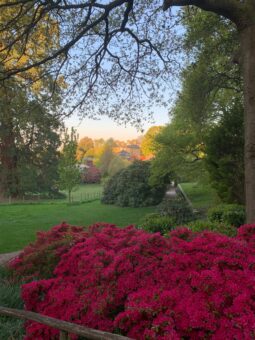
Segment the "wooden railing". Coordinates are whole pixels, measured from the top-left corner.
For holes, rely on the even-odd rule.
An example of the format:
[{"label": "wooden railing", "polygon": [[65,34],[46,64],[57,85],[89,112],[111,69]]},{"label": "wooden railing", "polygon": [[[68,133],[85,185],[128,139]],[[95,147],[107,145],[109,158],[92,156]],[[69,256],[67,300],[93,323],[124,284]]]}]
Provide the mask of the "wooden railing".
[{"label": "wooden railing", "polygon": [[177,190],[178,190],[180,195],[181,195],[184,200],[185,201],[186,201],[189,206],[192,210],[194,210],[193,206],[190,200],[186,194],[183,190],[180,184],[177,185]]},{"label": "wooden railing", "polygon": [[92,329],[88,328],[72,323],[60,320],[32,312],[10,308],[0,307],[0,315],[14,317],[37,322],[54,328],[60,330],[60,340],[70,340],[69,334],[74,334],[82,337],[88,340],[132,340],[126,337],[115,334],[110,333]]}]

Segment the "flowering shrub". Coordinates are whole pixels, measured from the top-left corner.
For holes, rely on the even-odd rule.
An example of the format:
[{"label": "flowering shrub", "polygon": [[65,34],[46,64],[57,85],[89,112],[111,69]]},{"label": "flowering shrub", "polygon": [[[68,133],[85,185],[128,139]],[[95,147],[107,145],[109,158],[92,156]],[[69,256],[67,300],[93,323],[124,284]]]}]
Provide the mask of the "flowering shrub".
[{"label": "flowering shrub", "polygon": [[237,239],[243,240],[247,242],[250,247],[252,251],[255,251],[255,224],[248,224],[241,226],[238,230]]},{"label": "flowering shrub", "polygon": [[89,164],[89,166],[81,175],[81,179],[82,183],[100,183],[101,177],[101,171],[92,163],[93,164]]},{"label": "flowering shrub", "polygon": [[47,278],[52,277],[54,270],[62,255],[68,251],[73,246],[76,241],[85,235],[83,227],[70,226],[64,222],[63,223],[54,227],[50,231],[42,232],[38,232],[36,241],[24,248],[21,254],[10,263],[10,268],[15,270],[15,275],[27,281],[38,278]]},{"label": "flowering shrub", "polygon": [[[64,253],[54,271],[54,278],[36,281],[23,285],[22,294],[26,309],[93,328],[123,334],[135,339],[211,339],[215,340],[230,339],[252,339],[255,335],[255,255],[247,240],[249,235],[255,235],[255,225],[240,228],[238,236],[233,238],[210,232],[194,233],[184,227],[171,232],[169,238],[162,237],[159,233],[151,234],[130,226],[120,230],[112,225],[95,225],[90,228],[83,238],[77,241],[69,251]],[[58,339],[58,331],[33,322],[27,322],[25,339]]]}]

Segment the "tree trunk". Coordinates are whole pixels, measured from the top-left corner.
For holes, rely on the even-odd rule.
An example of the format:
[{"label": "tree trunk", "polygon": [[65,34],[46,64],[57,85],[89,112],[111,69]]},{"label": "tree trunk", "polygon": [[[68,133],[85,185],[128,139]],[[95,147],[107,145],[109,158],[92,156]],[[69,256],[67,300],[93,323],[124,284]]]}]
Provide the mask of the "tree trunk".
[{"label": "tree trunk", "polygon": [[245,126],[245,152],[244,150],[245,158],[245,186],[246,208],[247,223],[255,223],[255,25],[253,24],[243,29],[240,34],[242,49],[242,63],[244,79],[245,116],[244,118]]},{"label": "tree trunk", "polygon": [[13,124],[13,120],[8,111],[5,117],[1,120],[0,133],[0,162],[1,166],[0,179],[0,191],[3,196],[8,196],[17,197],[19,193],[19,182],[17,172],[17,152],[15,142],[15,138],[13,130],[14,130]]}]

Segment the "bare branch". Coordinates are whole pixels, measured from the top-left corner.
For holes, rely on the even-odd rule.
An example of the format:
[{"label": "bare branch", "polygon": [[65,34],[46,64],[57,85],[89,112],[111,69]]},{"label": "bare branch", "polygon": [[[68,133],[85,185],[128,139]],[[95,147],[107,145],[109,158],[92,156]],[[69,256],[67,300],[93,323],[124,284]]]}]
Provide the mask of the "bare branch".
[{"label": "bare branch", "polygon": [[[17,0],[10,3],[10,0],[3,0],[0,5],[2,14],[7,10],[12,11],[15,15],[7,15],[0,21],[0,37],[2,41],[0,52],[0,81],[15,77],[30,85],[30,81],[52,77],[53,93],[59,78],[64,79],[66,86],[60,90],[63,95],[64,100],[62,108],[64,115],[74,112],[83,112],[90,117],[96,113],[109,115],[115,119],[139,121],[138,116],[144,113],[149,116],[153,106],[162,102],[164,98],[159,94],[161,89],[165,88],[165,80],[169,84],[175,69],[173,58],[170,59],[170,52],[177,49],[175,45],[175,20],[172,14],[162,12],[162,0],[149,1],[145,3],[132,0],[87,0],[83,1],[63,0],[52,1],[46,0]],[[37,40],[42,35],[44,40],[43,44],[45,51]],[[37,74],[30,78],[33,70],[37,70]]]}]

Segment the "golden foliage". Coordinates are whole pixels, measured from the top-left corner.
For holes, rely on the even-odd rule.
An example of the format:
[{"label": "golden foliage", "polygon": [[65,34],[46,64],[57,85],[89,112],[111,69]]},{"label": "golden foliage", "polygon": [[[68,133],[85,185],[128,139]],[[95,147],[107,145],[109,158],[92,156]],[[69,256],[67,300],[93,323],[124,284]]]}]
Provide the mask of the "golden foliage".
[{"label": "golden foliage", "polygon": [[[48,15],[43,13],[41,8],[27,3],[29,4],[19,4],[1,8],[0,15],[0,63],[6,72],[11,72],[20,69],[25,69],[33,63],[38,63],[48,55],[50,50],[59,47],[59,27],[57,22]],[[32,83],[32,87],[35,92],[40,90],[43,85],[42,76],[46,67],[38,65],[37,67],[32,67],[17,75],[16,78],[21,81],[28,80]],[[0,0],[0,4],[4,4],[7,0]],[[60,79],[60,84],[64,84],[63,79]]]}]

